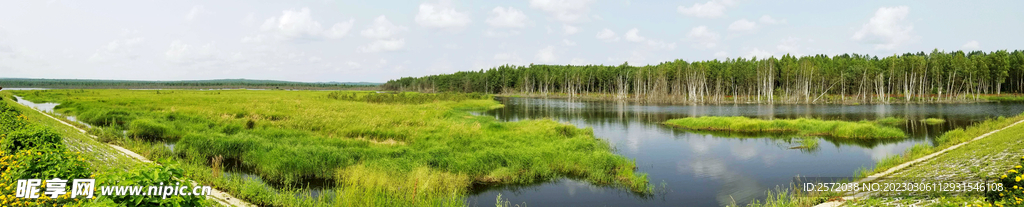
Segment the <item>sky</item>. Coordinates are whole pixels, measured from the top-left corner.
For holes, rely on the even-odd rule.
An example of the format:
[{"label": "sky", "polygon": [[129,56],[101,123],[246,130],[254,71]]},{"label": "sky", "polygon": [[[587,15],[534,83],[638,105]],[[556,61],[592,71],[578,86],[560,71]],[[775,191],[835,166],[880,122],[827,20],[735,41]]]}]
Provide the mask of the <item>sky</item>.
[{"label": "sky", "polygon": [[144,0],[122,1],[21,1],[7,0],[0,2],[0,77],[141,80],[262,79],[315,82],[383,82],[393,79],[492,68],[500,65],[563,64],[645,65],[680,59],[691,61],[745,57],[855,53],[882,56],[938,49],[942,51],[1024,49],[1024,1],[986,1],[982,3],[963,1],[822,1],[800,0],[772,1],[734,0],[664,1],[625,0],[419,1],[385,1],[314,0],[310,1],[230,0],[192,1]]}]

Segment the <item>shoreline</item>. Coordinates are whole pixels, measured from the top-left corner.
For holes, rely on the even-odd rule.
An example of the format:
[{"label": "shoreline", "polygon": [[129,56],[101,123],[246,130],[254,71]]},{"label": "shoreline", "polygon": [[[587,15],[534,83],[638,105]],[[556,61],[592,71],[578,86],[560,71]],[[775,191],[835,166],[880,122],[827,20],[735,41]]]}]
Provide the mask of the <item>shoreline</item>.
[{"label": "shoreline", "polygon": [[866,105],[889,104],[963,104],[984,103],[1001,102],[997,100],[989,100],[993,97],[1024,97],[1024,94],[1009,94],[999,95],[991,94],[979,95],[976,100],[952,100],[930,101],[913,101],[893,100],[889,102],[880,102],[876,101],[870,102],[861,102],[849,100],[840,102],[832,101],[803,102],[799,101],[783,101],[767,102],[763,101],[759,102],[755,101],[735,101],[731,100],[694,102],[679,101],[670,97],[666,99],[652,100],[632,98],[616,98],[614,94],[600,93],[584,94],[572,96],[559,93],[540,94],[536,93],[497,93],[499,94],[492,94],[496,97],[515,98],[541,98],[564,99],[586,101],[620,102],[646,104],[669,105],[725,105],[729,104],[742,105],[814,105],[818,104],[833,105]]}]

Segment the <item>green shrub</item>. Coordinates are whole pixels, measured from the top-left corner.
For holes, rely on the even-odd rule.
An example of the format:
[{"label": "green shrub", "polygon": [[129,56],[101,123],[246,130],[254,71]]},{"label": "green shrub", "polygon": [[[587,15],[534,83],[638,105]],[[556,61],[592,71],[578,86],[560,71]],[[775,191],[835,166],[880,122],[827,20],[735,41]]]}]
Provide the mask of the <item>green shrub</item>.
[{"label": "green shrub", "polygon": [[82,113],[78,116],[78,119],[89,124],[96,126],[102,126],[123,125],[128,122],[132,121],[133,117],[130,113],[123,111],[119,110],[115,110],[93,109],[94,110],[89,110]]},{"label": "green shrub", "polygon": [[[182,175],[184,171],[173,163],[163,162],[163,165],[155,165],[149,164],[140,166],[127,171],[121,171],[109,173],[103,173],[97,176],[98,186],[188,186],[188,191],[190,191],[196,186]],[[112,196],[104,196],[100,199],[108,199],[125,206],[205,206],[209,205],[204,196],[183,196],[179,195],[169,196],[165,198],[153,195],[149,196],[130,196],[124,195],[120,196],[114,195]]]},{"label": "green shrub", "polygon": [[1024,168],[1021,166],[1024,165],[1024,157],[1021,158],[1016,165],[1011,167],[1006,173],[1001,175],[995,183],[1001,186],[1002,189],[989,189],[986,193],[986,197],[989,202],[993,204],[1003,204],[1007,206],[1020,206],[1024,205],[1021,199],[1024,198]]},{"label": "green shrub", "polygon": [[129,125],[129,134],[134,137],[143,138],[145,139],[156,140],[172,138],[171,133],[170,135],[171,130],[168,126],[151,119],[137,119],[132,121]]},{"label": "green shrub", "polygon": [[40,148],[64,148],[61,135],[49,128],[41,125],[29,124],[28,126],[18,130],[9,133],[0,140],[0,148],[1,148],[8,153],[13,154],[21,150],[24,150]]}]

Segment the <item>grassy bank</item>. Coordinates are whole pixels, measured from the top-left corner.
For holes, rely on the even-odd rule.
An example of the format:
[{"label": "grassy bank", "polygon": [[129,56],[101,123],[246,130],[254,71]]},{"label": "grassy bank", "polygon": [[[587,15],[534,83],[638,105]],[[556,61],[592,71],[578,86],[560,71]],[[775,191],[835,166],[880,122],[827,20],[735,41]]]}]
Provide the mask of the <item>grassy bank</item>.
[{"label": "grassy bank", "polygon": [[965,128],[958,128],[947,132],[935,139],[936,145],[918,144],[912,147],[902,154],[890,156],[878,161],[872,169],[864,168],[855,172],[855,176],[865,177],[872,174],[882,172],[898,165],[964,142],[989,132],[1003,128],[1020,120],[1024,120],[1024,114],[1011,117],[1000,117],[975,124]]},{"label": "grassy bank", "polygon": [[164,199],[154,196],[97,196],[93,199],[70,198],[70,191],[56,198],[50,198],[43,194],[39,199],[13,198],[15,181],[19,179],[46,179],[58,178],[70,180],[75,179],[95,178],[98,186],[127,185],[158,185],[162,183],[183,183],[183,186],[192,186],[187,178],[181,173],[181,169],[171,165],[160,166],[139,163],[104,144],[97,142],[74,128],[63,124],[27,107],[19,105],[11,99],[8,93],[0,92],[0,144],[3,148],[0,152],[0,205],[5,206],[153,206],[158,205],[181,206],[206,206],[216,203],[201,196],[174,196]]},{"label": "grassy bank", "polygon": [[[975,192],[936,192],[923,195],[910,196],[905,193],[893,193],[877,195],[870,198],[849,203],[850,206],[872,206],[916,203],[920,201],[933,202],[940,206],[956,205],[961,206],[966,203],[971,205],[980,204],[986,206],[989,201],[995,201],[999,204],[1008,206],[1021,205],[1012,199],[1002,200],[1013,195],[1021,195],[1021,189],[1014,189],[1010,186],[1017,185],[1022,186],[1019,180],[1015,180],[1016,176],[1020,176],[1018,167],[1024,162],[1021,153],[1024,149],[1024,140],[1020,139],[1020,135],[1024,133],[1024,125],[1018,124],[979,140],[972,142],[923,162],[903,169],[890,175],[889,178],[933,178],[937,180],[948,179],[970,179],[966,182],[997,182],[1003,180],[1007,188],[1003,197],[996,193],[987,195]],[[1002,128],[1024,118],[1023,114],[1015,117],[990,120],[964,129],[960,129],[949,132],[949,136],[943,136],[944,143],[934,148],[920,148],[902,155],[908,158],[927,151],[937,151],[949,146],[968,140],[993,130]],[[903,162],[891,161],[897,164]],[[877,182],[887,182],[883,179]]]},{"label": "grassy bank", "polygon": [[855,122],[841,121],[828,121],[809,118],[764,120],[745,117],[721,117],[706,116],[702,117],[691,117],[667,120],[664,124],[678,128],[693,130],[770,133],[790,133],[805,136],[823,136],[848,139],[881,139],[902,138],[906,137],[903,131],[897,128],[883,126],[882,124],[868,121]]},{"label": "grassy bank", "polygon": [[[453,206],[464,205],[463,197],[473,183],[517,184],[539,182],[569,176],[583,179],[595,184],[617,186],[645,194],[651,190],[645,175],[634,172],[635,163],[613,153],[608,143],[594,137],[592,131],[548,120],[501,122],[489,117],[471,116],[467,110],[483,110],[502,106],[488,96],[469,94],[464,96],[405,93],[382,95],[364,92],[290,91],[258,91],[236,90],[212,91],[169,90],[153,91],[119,90],[47,90],[14,92],[30,101],[62,103],[55,110],[95,126],[91,131],[105,141],[119,144],[148,157],[176,159],[184,163],[188,175],[204,183],[226,188],[228,192],[259,205],[282,206],[351,206],[406,205]],[[335,180],[340,184],[331,188],[333,196],[294,196],[306,192],[301,189],[271,188],[268,184],[234,176],[213,175],[222,169],[213,167],[214,157],[237,161],[269,183],[294,184],[310,178]],[[173,151],[161,146],[163,142],[177,142]]]}]

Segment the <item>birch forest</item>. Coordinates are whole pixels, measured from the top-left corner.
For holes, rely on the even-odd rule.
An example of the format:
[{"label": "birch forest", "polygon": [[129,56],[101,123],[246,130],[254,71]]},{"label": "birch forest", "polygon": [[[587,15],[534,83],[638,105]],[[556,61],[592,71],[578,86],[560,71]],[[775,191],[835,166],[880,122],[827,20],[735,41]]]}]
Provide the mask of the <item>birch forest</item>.
[{"label": "birch forest", "polygon": [[430,92],[473,92],[544,97],[591,98],[641,102],[676,103],[882,103],[905,102],[970,102],[979,100],[982,95],[1024,92],[1024,51],[966,52],[962,51],[946,52],[935,50],[929,53],[922,52],[883,57],[855,54],[846,54],[833,56],[821,55],[796,57],[787,54],[781,57],[695,61],[676,60],[655,65],[631,66],[627,63],[616,66],[594,65],[537,65],[521,66],[505,65],[493,68],[421,77],[408,77],[389,81],[381,86],[387,90]]}]

